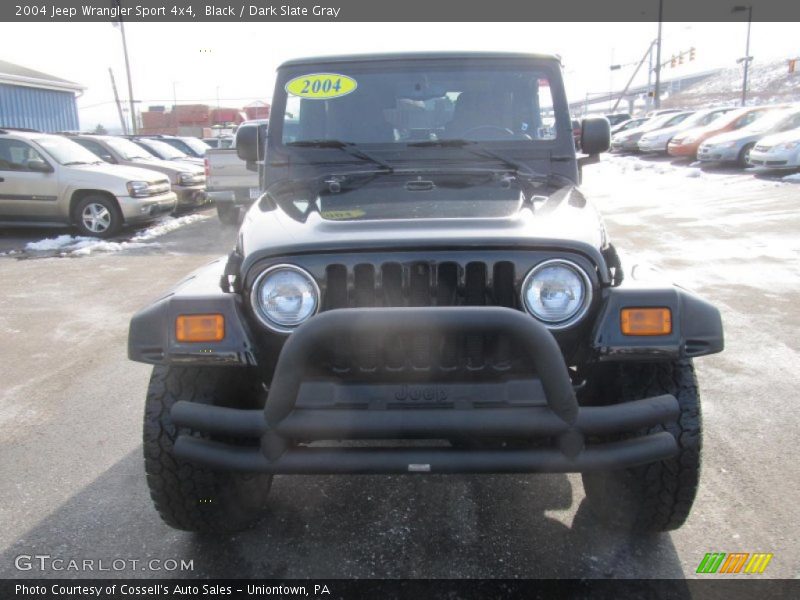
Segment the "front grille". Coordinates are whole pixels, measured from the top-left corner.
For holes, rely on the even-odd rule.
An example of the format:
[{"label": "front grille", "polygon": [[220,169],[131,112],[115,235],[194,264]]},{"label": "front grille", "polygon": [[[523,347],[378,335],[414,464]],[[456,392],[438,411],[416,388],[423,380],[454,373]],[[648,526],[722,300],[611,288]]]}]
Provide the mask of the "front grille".
[{"label": "front grille", "polygon": [[[515,264],[509,261],[493,262],[445,262],[435,263],[419,261],[410,263],[386,262],[381,264],[361,263],[348,266],[344,264],[331,264],[327,266],[321,288],[323,292],[322,310],[352,307],[487,306],[501,306],[519,309],[521,304],[517,298]],[[446,372],[464,370],[480,371],[489,368],[505,371],[511,367],[511,351],[505,339],[478,335],[446,336],[432,332],[406,334],[399,339],[369,338],[342,340],[330,367],[339,373],[389,371]]]},{"label": "front grille", "polygon": [[148,191],[149,195],[153,196],[163,194],[170,191],[170,184],[168,180],[163,180],[150,184],[148,187]]}]

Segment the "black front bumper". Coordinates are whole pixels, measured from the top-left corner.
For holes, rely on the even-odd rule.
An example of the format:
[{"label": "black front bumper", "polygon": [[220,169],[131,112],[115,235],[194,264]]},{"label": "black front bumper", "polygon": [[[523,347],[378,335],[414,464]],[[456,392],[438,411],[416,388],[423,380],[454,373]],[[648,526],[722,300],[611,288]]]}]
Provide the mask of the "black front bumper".
[{"label": "black front bumper", "polygon": [[[671,433],[661,432],[612,442],[587,444],[587,437],[631,433],[676,419],[680,411],[676,399],[668,395],[602,407],[579,407],[569,374],[556,340],[544,326],[520,311],[496,307],[381,308],[332,310],[318,315],[292,333],[282,348],[264,410],[246,410],[179,401],[172,407],[171,416],[177,426],[220,437],[259,440],[249,445],[225,443],[190,434],[180,434],[174,445],[175,456],[216,469],[280,474],[371,473],[407,473],[578,472],[624,468],[665,459],[677,454],[677,444]],[[374,334],[399,335],[410,332],[433,334],[469,334],[507,336],[528,361],[539,385],[511,391],[508,382],[478,387],[478,393],[504,393],[507,401],[487,398],[486,403],[436,403],[436,399],[461,384],[422,386],[417,397],[423,402],[405,407],[379,399],[396,393],[398,386],[336,383],[315,387],[304,380],[307,371],[334,351],[336,343],[344,337]],[[543,447],[472,449],[441,447],[299,447],[296,442],[351,439],[405,439],[508,439],[549,440]],[[343,399],[334,408],[314,406],[315,391]],[[369,408],[347,401],[354,396],[378,398],[378,408]],[[541,402],[515,402],[522,389],[540,397]]]}]

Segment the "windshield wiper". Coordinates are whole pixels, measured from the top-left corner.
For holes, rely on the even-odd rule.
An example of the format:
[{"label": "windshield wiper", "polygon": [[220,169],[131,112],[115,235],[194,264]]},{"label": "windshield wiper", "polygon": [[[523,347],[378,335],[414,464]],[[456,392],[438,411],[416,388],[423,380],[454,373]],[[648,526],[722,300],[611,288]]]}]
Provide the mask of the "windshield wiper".
[{"label": "windshield wiper", "polygon": [[349,155],[364,161],[368,161],[381,167],[384,172],[389,173],[393,173],[395,169],[391,164],[367,152],[360,148],[353,142],[346,142],[334,139],[317,139],[315,140],[302,140],[286,143],[285,145],[291,147],[333,148],[341,150]]},{"label": "windshield wiper", "polygon": [[550,181],[553,175],[534,171],[526,164],[501,153],[487,148],[479,142],[465,139],[454,139],[431,140],[411,143],[406,144],[411,147],[444,147],[463,148],[472,154],[484,158],[490,158],[500,162],[515,175],[520,175],[538,179],[545,179]]},{"label": "windshield wiper", "polygon": [[96,163],[91,163],[84,161],[71,161],[69,162],[63,163],[64,166],[83,165],[94,164],[98,164]]}]

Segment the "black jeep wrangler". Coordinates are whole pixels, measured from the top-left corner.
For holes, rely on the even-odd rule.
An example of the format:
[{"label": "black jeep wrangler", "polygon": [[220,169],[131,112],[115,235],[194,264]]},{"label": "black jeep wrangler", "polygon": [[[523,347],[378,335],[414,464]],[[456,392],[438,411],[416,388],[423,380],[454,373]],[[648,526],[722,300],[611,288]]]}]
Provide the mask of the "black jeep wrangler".
[{"label": "black jeep wrangler", "polygon": [[682,288],[650,281],[635,268],[624,269],[595,209],[578,189],[581,169],[609,147],[609,126],[604,118],[582,121],[582,158],[576,156],[559,59],[542,55],[461,53],[352,56],[289,61],[279,68],[266,141],[255,130],[238,138],[237,154],[260,172],[262,195],[246,214],[234,251],[191,275],[170,292],[132,318],[129,340],[130,359],[155,364],[147,396],[144,429],[145,466],[152,497],[163,519],[173,527],[195,531],[231,531],[249,526],[263,513],[273,474],[411,474],[581,472],[589,504],[611,523],[658,531],[678,528],[688,516],[698,484],[701,444],[700,404],[692,359],[724,348],[720,314],[713,306]]}]

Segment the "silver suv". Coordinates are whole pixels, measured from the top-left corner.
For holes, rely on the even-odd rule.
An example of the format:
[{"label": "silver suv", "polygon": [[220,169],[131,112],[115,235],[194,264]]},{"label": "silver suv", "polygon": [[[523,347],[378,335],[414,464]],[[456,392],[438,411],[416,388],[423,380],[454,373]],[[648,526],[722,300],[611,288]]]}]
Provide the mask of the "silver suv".
[{"label": "silver suv", "polygon": [[161,160],[130,140],[121,137],[85,134],[65,134],[71,139],[108,163],[140,167],[161,172],[168,177],[172,187],[177,196],[178,207],[189,207],[201,205],[207,202],[206,193],[206,179],[202,161],[200,166],[183,162],[177,162]]},{"label": "silver suv", "polygon": [[0,129],[0,220],[3,224],[32,225],[75,225],[82,234],[99,237],[112,237],[123,225],[149,220],[160,214],[172,212],[176,205],[176,195],[170,191],[169,181],[160,173],[139,168],[108,165],[84,148],[64,137],[26,130],[7,129]]}]

